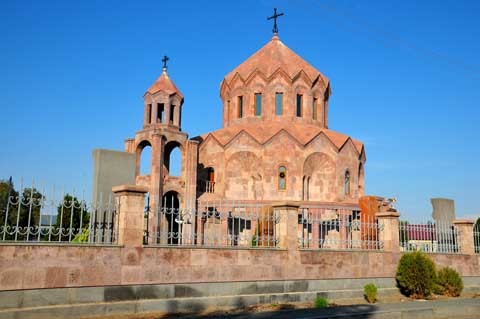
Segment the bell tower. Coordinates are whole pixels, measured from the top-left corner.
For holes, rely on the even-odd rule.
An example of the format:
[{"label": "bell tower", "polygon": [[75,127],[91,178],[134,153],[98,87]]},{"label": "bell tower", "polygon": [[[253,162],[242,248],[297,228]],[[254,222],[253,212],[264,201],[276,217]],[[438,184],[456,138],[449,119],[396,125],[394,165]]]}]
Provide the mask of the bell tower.
[{"label": "bell tower", "polygon": [[[160,243],[158,223],[162,211],[161,208],[165,206],[178,212],[181,209],[194,209],[196,202],[196,182],[198,142],[188,139],[188,134],[181,131],[181,113],[184,100],[183,95],[170,78],[167,72],[167,66],[168,56],[163,56],[163,69],[161,75],[150,87],[143,96],[144,106],[143,129],[136,132],[134,139],[126,139],[125,144],[126,152],[136,153],[136,184],[149,187],[149,230],[148,239],[149,243]],[[150,171],[148,175],[141,175],[140,170],[142,152],[147,147],[151,147]],[[180,154],[174,159],[173,153]]]},{"label": "bell tower", "polygon": [[144,129],[155,127],[168,127],[171,129],[181,130],[181,109],[184,101],[182,93],[178,89],[170,78],[167,72],[167,65],[168,57],[164,55],[163,62],[163,70],[160,76],[146,92],[144,95]]}]

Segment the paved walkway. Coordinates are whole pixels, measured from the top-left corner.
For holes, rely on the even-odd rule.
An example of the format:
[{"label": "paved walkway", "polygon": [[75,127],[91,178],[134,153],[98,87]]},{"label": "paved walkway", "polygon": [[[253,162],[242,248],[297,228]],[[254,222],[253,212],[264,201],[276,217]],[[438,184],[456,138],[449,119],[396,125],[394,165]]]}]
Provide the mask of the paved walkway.
[{"label": "paved walkway", "polygon": [[470,299],[456,299],[433,301],[409,301],[397,303],[383,304],[344,306],[320,309],[307,309],[285,310],[272,312],[254,313],[245,313],[228,315],[181,317],[183,319],[196,319],[200,318],[205,319],[209,318],[214,319],[232,318],[233,319],[269,319],[273,318],[278,319],[316,319],[339,318],[399,319],[431,318],[433,319],[456,318],[461,319],[480,318],[480,298],[472,298]]}]

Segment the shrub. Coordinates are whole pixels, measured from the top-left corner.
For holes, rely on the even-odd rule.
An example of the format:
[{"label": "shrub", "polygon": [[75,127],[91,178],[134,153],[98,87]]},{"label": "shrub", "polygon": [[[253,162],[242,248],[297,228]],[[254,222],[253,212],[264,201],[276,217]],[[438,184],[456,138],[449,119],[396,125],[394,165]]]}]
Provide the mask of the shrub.
[{"label": "shrub", "polygon": [[422,252],[412,252],[410,253],[405,253],[401,258],[397,268],[396,279],[398,285],[402,293],[415,299],[420,299],[430,295],[435,286],[436,274],[435,265],[431,259]]},{"label": "shrub", "polygon": [[366,299],[369,303],[374,303],[377,299],[377,288],[375,284],[371,283],[364,286],[364,295]]},{"label": "shrub", "polygon": [[436,293],[441,294],[447,296],[456,297],[460,295],[463,289],[463,281],[461,277],[457,271],[449,267],[446,267],[439,270],[437,275],[436,282]]},{"label": "shrub", "polygon": [[325,308],[329,306],[328,301],[327,299],[323,297],[317,296],[314,302],[315,306],[315,308]]}]

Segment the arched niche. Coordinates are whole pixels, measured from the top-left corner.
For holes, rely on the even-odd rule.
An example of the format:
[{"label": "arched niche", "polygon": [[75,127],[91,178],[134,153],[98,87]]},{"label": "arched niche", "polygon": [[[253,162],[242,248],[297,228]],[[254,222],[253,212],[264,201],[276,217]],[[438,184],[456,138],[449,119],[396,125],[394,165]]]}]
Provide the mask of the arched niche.
[{"label": "arched niche", "polygon": [[303,176],[311,176],[308,184],[309,192],[309,200],[318,201],[333,201],[337,198],[336,187],[336,164],[327,154],[319,152],[309,154],[304,163]]}]

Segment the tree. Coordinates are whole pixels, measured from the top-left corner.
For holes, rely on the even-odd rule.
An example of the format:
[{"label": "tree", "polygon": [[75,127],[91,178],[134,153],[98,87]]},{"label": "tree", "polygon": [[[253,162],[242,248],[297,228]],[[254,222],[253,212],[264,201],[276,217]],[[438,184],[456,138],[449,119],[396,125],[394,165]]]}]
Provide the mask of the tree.
[{"label": "tree", "polygon": [[[54,231],[59,233],[60,237],[60,241],[67,241],[74,238],[78,234],[83,232],[85,228],[88,228],[90,216],[87,210],[87,204],[83,201],[79,201],[76,197],[66,193],[62,202],[58,204],[57,210],[58,214],[56,220]],[[55,236],[57,241],[59,237]]]},{"label": "tree", "polygon": [[474,241],[475,253],[480,253],[480,216],[476,221],[475,225],[474,226]]},{"label": "tree", "polygon": [[[38,228],[34,228],[40,226],[40,222],[39,218],[42,201],[44,198],[42,194],[35,188],[24,188],[21,195],[16,191],[11,178],[7,181],[3,180],[0,181],[0,239],[3,239],[5,234],[5,239],[10,240],[14,239],[21,240],[30,239],[31,235],[27,237],[30,233],[38,231]],[[6,226],[8,227],[8,232],[4,227]],[[18,229],[12,229],[18,225]]]}]

